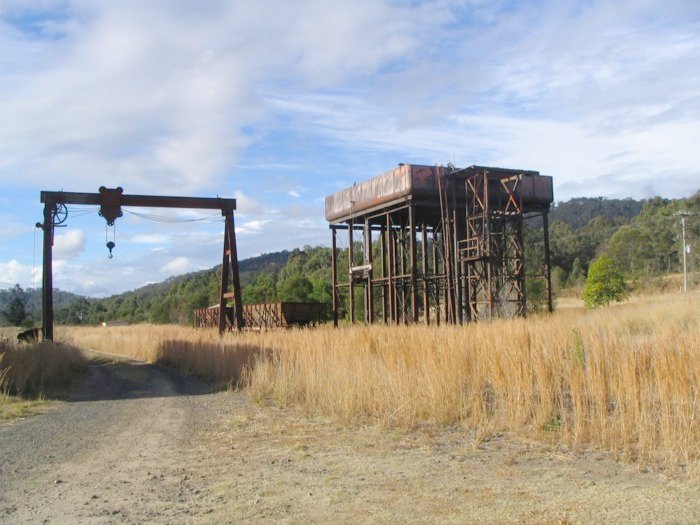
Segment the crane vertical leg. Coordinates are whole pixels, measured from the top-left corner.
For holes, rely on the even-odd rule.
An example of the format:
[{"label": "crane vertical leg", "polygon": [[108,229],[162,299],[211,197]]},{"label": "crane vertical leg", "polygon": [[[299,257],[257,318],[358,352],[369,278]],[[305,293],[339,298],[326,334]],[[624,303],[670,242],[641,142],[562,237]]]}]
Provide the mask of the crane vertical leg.
[{"label": "crane vertical leg", "polygon": [[230,254],[230,260],[232,279],[232,285],[234,297],[234,316],[237,330],[241,330],[244,326],[242,298],[239,272],[236,235],[235,230],[235,225],[234,214],[232,210],[227,210],[226,215],[226,219],[229,226],[228,231]]},{"label": "crane vertical leg", "polygon": [[[235,230],[235,224],[232,210],[227,210],[224,212],[225,220],[224,245],[222,264],[222,268],[219,311],[219,333],[222,334],[229,328],[229,323],[238,330],[243,329],[243,315],[237,252]],[[233,316],[229,321],[228,317],[228,309],[227,304],[229,299],[233,299]],[[234,289],[229,292],[229,286]]]},{"label": "crane vertical leg", "polygon": [[53,341],[53,327],[54,323],[53,304],[52,261],[52,252],[54,228],[53,227],[53,213],[55,205],[51,202],[46,202],[44,207],[43,218],[43,263],[42,286],[42,337],[43,341]]}]

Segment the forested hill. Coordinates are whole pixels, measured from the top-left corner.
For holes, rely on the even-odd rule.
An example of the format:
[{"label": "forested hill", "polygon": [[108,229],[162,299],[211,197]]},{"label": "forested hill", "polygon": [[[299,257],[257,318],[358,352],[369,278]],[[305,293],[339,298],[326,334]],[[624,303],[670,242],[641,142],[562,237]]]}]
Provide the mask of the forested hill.
[{"label": "forested hill", "polygon": [[[21,301],[24,305],[29,317],[31,317],[34,311],[34,319],[40,319],[41,299],[41,289],[29,289],[25,290],[19,289]],[[64,308],[82,298],[82,296],[68,292],[58,290],[54,290],[54,305],[56,309]],[[5,312],[10,302],[18,290],[14,288],[8,289],[0,289],[0,312]],[[4,316],[0,315],[0,325],[6,324]]]},{"label": "forested hill", "polygon": [[586,225],[591,220],[596,217],[603,217],[611,219],[622,219],[628,222],[642,211],[645,201],[640,201],[629,198],[623,199],[607,199],[602,197],[590,198],[583,197],[555,203],[550,212],[550,222],[555,221],[563,222],[576,229]]},{"label": "forested hill", "polygon": [[[662,275],[681,271],[680,224],[675,212],[681,210],[694,211],[699,215],[688,222],[688,236],[692,247],[689,259],[690,271],[700,268],[700,192],[689,198],[676,200],[657,198],[644,201],[628,199],[578,198],[555,204],[550,215],[551,258],[555,291],[580,286],[583,282],[590,262],[601,253],[611,255],[633,284],[642,284]],[[211,269],[183,275],[104,299],[90,299],[60,292],[55,293],[57,322],[75,324],[87,323],[92,324],[107,320],[190,323],[193,308],[210,306],[219,300],[220,265]],[[241,261],[240,268],[244,303],[280,301],[330,301],[330,249],[322,246],[305,248],[267,254]],[[542,224],[537,221],[525,227],[525,244],[535,248],[539,238],[534,230]],[[40,304],[37,291],[31,290],[23,293],[28,310]],[[0,291],[0,310],[4,311],[13,291]],[[537,304],[537,294],[535,290],[528,290],[528,303]],[[345,257],[339,257],[339,272],[347,271]],[[39,316],[35,311],[34,320],[38,322]]]},{"label": "forested hill", "polygon": [[[66,324],[95,324],[105,320],[125,319],[134,322],[148,321],[155,322],[187,322],[190,316],[187,312],[193,308],[211,305],[218,300],[220,277],[220,265],[211,269],[189,273],[169,278],[162,282],[149,284],[132,291],[122,293],[106,298],[90,298],[58,290],[54,290],[54,305],[56,322]],[[241,284],[245,287],[261,273],[276,275],[286,264],[291,252],[285,250],[261,255],[240,261],[239,266]],[[27,324],[40,322],[41,294],[38,288],[18,291],[27,311]],[[0,312],[4,312],[14,294],[18,293],[16,289],[0,290]],[[7,320],[0,316],[0,325],[7,324]]]}]

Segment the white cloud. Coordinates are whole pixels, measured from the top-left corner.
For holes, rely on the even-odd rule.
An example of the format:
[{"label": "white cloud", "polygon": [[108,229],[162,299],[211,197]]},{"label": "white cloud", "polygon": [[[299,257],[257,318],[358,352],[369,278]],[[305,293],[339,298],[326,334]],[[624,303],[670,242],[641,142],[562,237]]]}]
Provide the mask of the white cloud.
[{"label": "white cloud", "polygon": [[[95,192],[99,185],[124,187],[127,193],[234,196],[238,201],[237,222],[240,256],[328,241],[322,195],[390,169],[399,162],[489,164],[536,169],[555,177],[556,199],[582,195],[631,196],[684,196],[696,190],[700,176],[694,153],[700,140],[700,26],[696,0],[622,0],[618,2],[500,2],[438,0],[427,2],[357,0],[353,2],[283,1],[176,3],[167,0],[107,2],[47,0],[33,3],[0,1],[0,184],[10,189],[1,198],[0,238],[25,242],[2,243],[3,271],[9,275],[31,250],[31,226],[39,216],[14,197],[15,187],[27,194],[41,188]],[[103,246],[68,261],[82,250],[79,238],[65,237],[57,248],[57,287],[102,295],[162,279],[162,275],[220,263],[223,226],[198,223],[159,224],[128,214],[118,223],[124,244],[114,260],[106,262]],[[204,219],[217,212],[194,210],[135,210],[170,220]],[[148,253],[137,252],[136,244],[153,244]]]},{"label": "white cloud", "polygon": [[6,216],[0,216],[0,239],[5,240],[24,234],[32,232],[34,225],[32,224],[24,224]]},{"label": "white cloud", "polygon": [[362,0],[345,5],[311,1],[295,3],[272,1],[178,5],[168,1],[91,3],[78,1],[49,3],[37,8],[12,6],[6,12],[45,11],[44,27],[61,21],[59,36],[38,39],[36,33],[1,22],[0,64],[8,64],[0,78],[0,180],[15,176],[19,168],[34,183],[91,187],[98,172],[101,184],[164,193],[174,186],[183,194],[216,187],[250,139],[243,127],[260,121],[268,111],[255,90],[260,83],[275,84],[279,78],[287,84],[322,86],[340,82],[352,75],[374,71],[387,61],[399,57],[419,43],[410,9],[393,9],[381,2]]},{"label": "white cloud", "polygon": [[142,233],[140,234],[135,234],[127,236],[123,241],[137,244],[162,244],[170,242],[171,238],[169,235],[162,234],[148,233]]},{"label": "white cloud", "polygon": [[187,257],[180,256],[173,259],[161,267],[160,270],[163,273],[170,275],[176,275],[184,273],[191,270],[192,268],[190,261]]},{"label": "white cloud", "polygon": [[80,255],[85,249],[86,237],[85,233],[79,229],[71,229],[62,234],[55,233],[53,256],[55,260],[67,260],[74,259]]},{"label": "white cloud", "polygon": [[236,233],[240,235],[259,234],[263,229],[263,227],[271,222],[271,219],[256,219],[252,220],[248,220],[236,226]]},{"label": "white cloud", "polygon": [[[358,98],[345,96],[312,96],[292,100],[280,98],[271,100],[279,109],[295,116],[295,125],[304,129],[306,133],[322,135],[326,140],[337,143],[350,141],[358,148],[397,152],[396,162],[412,162],[429,164],[453,162],[453,154],[457,165],[485,164],[536,170],[554,176],[557,199],[594,195],[648,197],[657,194],[668,196],[686,196],[697,190],[700,173],[694,151],[700,137],[700,120],[692,122],[662,122],[648,127],[624,129],[612,134],[599,130],[596,118],[583,118],[569,122],[526,116],[505,116],[490,113],[446,116],[442,127],[402,128],[393,117],[383,114],[383,109]],[[366,172],[356,174],[360,179],[379,174]]]},{"label": "white cloud", "polygon": [[18,260],[11,260],[7,262],[0,262],[0,288],[9,288],[19,283],[24,286],[32,282],[32,268],[33,267],[21,264]]},{"label": "white cloud", "polygon": [[248,196],[241,191],[236,191],[234,195],[236,202],[236,214],[243,216],[254,215],[262,213],[263,207],[257,200]]}]

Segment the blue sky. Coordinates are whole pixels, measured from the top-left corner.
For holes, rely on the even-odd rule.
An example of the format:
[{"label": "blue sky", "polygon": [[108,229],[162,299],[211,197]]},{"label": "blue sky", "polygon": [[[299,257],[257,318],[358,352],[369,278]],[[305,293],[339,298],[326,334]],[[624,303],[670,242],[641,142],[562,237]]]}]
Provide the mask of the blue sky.
[{"label": "blue sky", "polygon": [[[122,186],[126,193],[237,197],[240,257],[329,242],[322,197],[338,189],[386,171],[401,162],[476,164],[532,169],[554,176],[557,201],[576,196],[684,197],[700,189],[700,5],[697,1],[519,2],[438,0],[433,2],[332,1],[102,1],[0,1],[0,287],[36,285],[41,261],[40,234],[33,226],[41,217],[40,190],[95,191],[101,186]],[[215,266],[220,257],[222,224],[205,220],[163,223],[128,214],[117,221],[115,259],[106,259],[104,222],[93,209],[70,208],[67,228],[57,230],[55,285],[62,289],[101,297],[184,272]],[[172,211],[168,216],[175,219],[202,219],[204,215]],[[162,216],[163,210],[132,210]]]}]

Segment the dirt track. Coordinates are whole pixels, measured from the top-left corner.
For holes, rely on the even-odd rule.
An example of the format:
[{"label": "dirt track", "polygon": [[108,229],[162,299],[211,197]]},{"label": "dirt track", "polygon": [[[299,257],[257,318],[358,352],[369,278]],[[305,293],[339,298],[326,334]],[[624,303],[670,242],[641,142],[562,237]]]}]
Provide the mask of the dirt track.
[{"label": "dirt track", "polygon": [[161,368],[137,363],[97,360],[90,367],[90,373],[71,400],[39,415],[0,427],[0,522],[63,523],[212,523],[250,521],[381,523],[490,521],[700,522],[700,485],[683,478],[672,479],[611,460],[606,454],[591,452],[573,454],[501,436],[483,442],[464,429],[427,428],[409,432],[374,428],[347,429],[281,409],[255,406],[241,393],[210,393],[206,385]]}]

